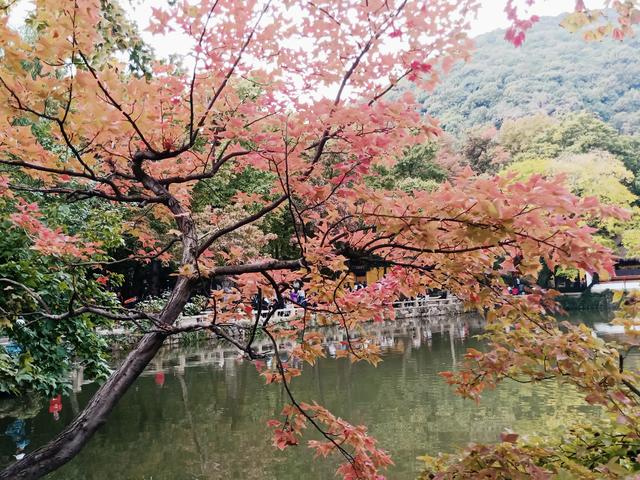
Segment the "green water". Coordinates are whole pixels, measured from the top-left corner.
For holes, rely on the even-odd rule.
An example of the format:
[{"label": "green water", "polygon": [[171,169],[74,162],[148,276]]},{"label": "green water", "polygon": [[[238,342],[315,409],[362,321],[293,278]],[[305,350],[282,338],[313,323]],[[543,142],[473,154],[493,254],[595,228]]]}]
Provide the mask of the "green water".
[{"label": "green water", "polygon": [[[239,359],[230,352],[221,355],[210,342],[195,347],[165,349],[116,407],[109,420],[75,459],[49,477],[56,480],[193,479],[334,479],[335,462],[314,459],[305,446],[298,446],[279,453],[271,445],[266,420],[276,417],[286,399],[280,386],[266,386],[252,365]],[[469,316],[429,323],[419,323],[378,329],[377,333],[385,347],[385,359],[377,368],[330,358],[323,359],[313,367],[305,366],[303,375],[293,381],[292,387],[299,400],[319,402],[353,423],[369,425],[372,433],[393,456],[396,466],[387,472],[390,479],[413,479],[419,472],[418,455],[455,450],[470,442],[493,442],[506,427],[518,431],[546,431],[563,426],[576,419],[597,415],[598,411],[583,404],[579,395],[568,387],[551,382],[533,386],[509,382],[486,394],[480,405],[457,398],[440,378],[438,372],[455,368],[466,347],[482,348],[472,337],[481,327]],[[86,384],[77,392],[62,399],[62,409],[56,421],[46,400],[40,410],[30,405],[0,406],[0,463],[10,463],[16,451],[16,437],[4,433],[17,417],[25,417],[23,438],[28,439],[27,451],[43,444],[63,428],[95,391],[95,385]]]}]

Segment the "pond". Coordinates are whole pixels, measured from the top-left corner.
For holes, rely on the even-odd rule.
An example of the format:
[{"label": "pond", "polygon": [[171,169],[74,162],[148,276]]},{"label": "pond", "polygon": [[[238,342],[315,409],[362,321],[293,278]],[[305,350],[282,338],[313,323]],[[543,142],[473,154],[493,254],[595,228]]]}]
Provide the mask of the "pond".
[{"label": "pond", "polygon": [[[165,348],[115,408],[108,421],[74,460],[47,478],[64,480],[299,479],[333,479],[337,462],[316,459],[304,445],[279,452],[271,446],[267,420],[277,417],[286,399],[281,386],[266,385],[253,366],[229,351],[224,352],[212,343],[202,343],[193,347]],[[316,401],[352,423],[368,425],[372,433],[392,455],[396,465],[387,472],[390,479],[414,479],[421,469],[416,456],[441,451],[454,451],[470,442],[495,442],[506,427],[516,431],[547,431],[561,428],[573,420],[599,415],[599,410],[584,404],[580,395],[569,387],[550,382],[533,386],[507,382],[486,394],[480,404],[457,398],[437,373],[455,368],[467,347],[482,348],[473,335],[481,331],[480,321],[470,316],[377,325],[376,333],[385,347],[384,361],[376,368],[342,359],[323,358],[313,367],[305,366],[303,375],[291,383],[298,400]],[[7,405],[0,405],[0,462],[7,465],[22,446],[28,451],[47,442],[68,423],[95,391],[96,385],[84,384],[79,376],[74,383],[77,391],[56,402],[45,401],[42,408],[26,403],[13,405],[13,414]]]}]

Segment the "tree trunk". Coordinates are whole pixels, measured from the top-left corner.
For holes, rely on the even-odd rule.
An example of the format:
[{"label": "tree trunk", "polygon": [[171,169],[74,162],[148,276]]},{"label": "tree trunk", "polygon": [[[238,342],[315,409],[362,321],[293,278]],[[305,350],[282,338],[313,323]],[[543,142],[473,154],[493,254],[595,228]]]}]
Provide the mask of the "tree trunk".
[{"label": "tree trunk", "polygon": [[49,443],[27,455],[21,460],[9,466],[0,472],[0,479],[23,480],[39,478],[63,465],[76,455],[105,421],[113,408],[155,355],[165,339],[167,335],[156,333],[149,333],[142,338],[120,366],[98,390],[87,405],[71,424]]},{"label": "tree trunk", "polygon": [[[37,479],[60,467],[77,455],[107,418],[111,411],[157,353],[167,336],[166,333],[151,332],[143,336],[124,361],[98,390],[81,413],[60,434],[47,444],[27,455],[21,460],[9,466],[0,472],[0,480],[18,480]],[[198,250],[198,239],[194,223],[189,213],[167,189],[143,170],[142,164],[146,157],[144,152],[138,152],[133,158],[132,171],[145,188],[164,198],[164,203],[174,216],[176,224],[182,233],[183,244],[181,265],[194,264]],[[184,276],[180,276],[165,307],[160,315],[159,321],[167,325],[174,324],[190,297],[193,287],[192,280]]]},{"label": "tree trunk", "polygon": [[[37,479],[62,466],[78,454],[101,425],[105,423],[110,412],[160,349],[167,335],[155,332],[144,335],[122,363],[97,391],[83,410],[60,434],[47,444],[29,454],[0,472],[0,480],[24,480]],[[160,320],[167,324],[172,324],[178,317],[189,298],[191,287],[190,282],[183,277],[178,282],[169,302],[163,311]]]}]

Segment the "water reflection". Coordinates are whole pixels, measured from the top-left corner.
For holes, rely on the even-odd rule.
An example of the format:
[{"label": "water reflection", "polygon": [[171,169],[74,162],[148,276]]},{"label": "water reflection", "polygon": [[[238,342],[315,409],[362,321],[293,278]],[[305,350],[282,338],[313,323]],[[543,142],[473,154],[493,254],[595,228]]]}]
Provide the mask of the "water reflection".
[{"label": "water reflection", "polygon": [[[471,331],[480,332],[483,323],[479,317],[465,315],[445,319],[438,317],[426,319],[409,319],[391,322],[383,322],[367,325],[367,335],[375,338],[384,353],[401,353],[408,349],[417,349],[424,345],[429,349],[432,343],[433,334],[447,335],[450,341],[451,357],[454,365],[457,359],[454,341],[467,339]],[[211,366],[233,370],[239,365],[238,351],[228,344],[211,345],[195,349],[175,348],[165,348],[156,356],[142,376],[154,376],[157,384],[167,370],[182,372],[187,368],[206,366]],[[347,336],[344,329],[336,327],[326,327],[322,329],[325,338],[323,345],[324,352],[327,357],[336,357],[338,350],[347,350]],[[270,354],[273,350],[272,341],[266,338],[256,340],[253,344],[255,351],[264,354]],[[281,341],[277,347],[285,361],[288,357],[288,353],[293,347],[292,341]],[[78,390],[85,384],[81,370],[74,373],[74,388]],[[351,338],[358,338],[357,332],[351,332]],[[304,368],[303,364],[295,367]]]},{"label": "water reflection", "polygon": [[11,439],[16,445],[16,454],[13,456],[18,460],[22,459],[25,455],[24,451],[30,442],[26,434],[26,424],[25,419],[17,418],[6,428],[5,435]]},{"label": "water reflection", "polygon": [[[266,386],[251,364],[244,361],[231,349],[206,344],[195,347],[164,349],[118,405],[105,425],[78,457],[48,478],[69,480],[144,479],[318,479],[333,478],[334,467],[331,463],[313,460],[306,447],[293,448],[282,454],[271,447],[266,421],[277,415],[286,399],[280,387]],[[385,361],[376,369],[364,364],[352,364],[346,360],[326,358],[309,368],[291,384],[300,400],[317,401],[351,422],[370,424],[372,432],[392,454],[397,465],[389,473],[389,478],[414,479],[419,468],[414,458],[426,452],[451,451],[471,441],[495,441],[506,426],[515,430],[546,430],[563,427],[569,419],[597,415],[599,410],[584,405],[578,394],[567,387],[552,383],[536,386],[507,383],[487,394],[479,406],[456,397],[438,376],[438,372],[453,368],[467,347],[482,348],[472,336],[481,328],[478,318],[464,316],[446,319],[376,324],[370,327],[385,348]],[[0,432],[5,432],[0,441],[0,461],[8,463],[21,453],[41,445],[62,429],[97,388],[85,383],[80,370],[74,379],[74,393],[37,412],[28,409],[11,414],[0,405]],[[329,357],[344,345],[341,331],[329,331],[325,351]],[[59,416],[57,422],[51,410]]]}]

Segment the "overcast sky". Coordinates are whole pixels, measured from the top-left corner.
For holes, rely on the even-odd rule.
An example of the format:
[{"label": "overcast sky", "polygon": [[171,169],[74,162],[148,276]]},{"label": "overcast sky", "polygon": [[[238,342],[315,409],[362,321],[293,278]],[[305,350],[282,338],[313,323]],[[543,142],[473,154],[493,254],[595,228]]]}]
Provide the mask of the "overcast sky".
[{"label": "overcast sky", "polygon": [[[172,53],[186,53],[189,49],[189,44],[178,35],[169,35],[163,38],[153,36],[145,30],[148,25],[152,6],[162,6],[167,4],[166,0],[134,0],[130,3],[125,0],[123,3],[140,28],[146,41],[153,46],[161,56],[166,56]],[[482,6],[477,19],[473,22],[472,31],[473,36],[508,26],[508,21],[504,12],[504,6],[507,0],[482,0]],[[571,10],[575,4],[575,0],[538,0],[530,13],[542,16],[554,16]],[[12,23],[19,24],[28,10],[31,2],[26,1],[21,3],[12,15]],[[606,0],[586,0],[587,7],[601,8]],[[525,3],[521,0],[521,4]]]},{"label": "overcast sky", "polygon": [[[472,35],[476,36],[500,28],[505,28],[509,24],[504,11],[506,0],[482,0],[482,6],[477,19],[473,22]],[[170,53],[179,53],[188,50],[188,45],[178,36],[172,36],[162,39],[153,36],[146,32],[142,35],[163,56]],[[571,11],[575,5],[575,0],[538,0],[530,13],[542,16],[552,16]],[[151,7],[166,4],[166,0],[142,0],[138,6],[130,10],[132,16],[143,31],[147,27],[151,14]],[[605,0],[585,0],[587,7],[601,8]],[[521,0],[521,4],[526,3]]]},{"label": "overcast sky", "polygon": [[[474,23],[472,29],[472,33],[474,36],[494,30],[498,28],[505,28],[508,24],[504,10],[505,0],[482,0],[482,6],[477,19]],[[555,16],[573,10],[575,4],[575,0],[538,0],[530,12],[539,16]],[[604,4],[604,0],[585,0],[585,3],[588,8],[602,8]]]}]

